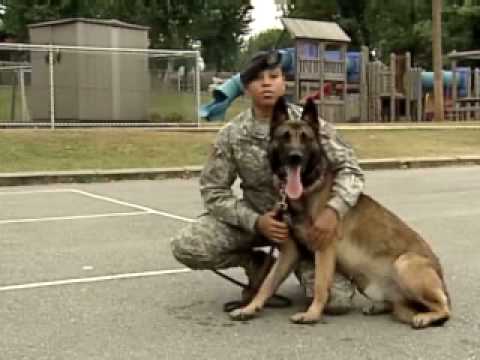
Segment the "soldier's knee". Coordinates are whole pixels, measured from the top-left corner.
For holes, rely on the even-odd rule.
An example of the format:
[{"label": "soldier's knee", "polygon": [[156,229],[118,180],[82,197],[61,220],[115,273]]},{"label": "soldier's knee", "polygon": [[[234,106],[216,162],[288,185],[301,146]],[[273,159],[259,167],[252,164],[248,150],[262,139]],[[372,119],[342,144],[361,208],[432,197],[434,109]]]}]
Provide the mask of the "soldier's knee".
[{"label": "soldier's knee", "polygon": [[192,269],[208,269],[214,266],[218,253],[214,246],[209,246],[209,242],[204,239],[201,235],[188,232],[185,232],[172,239],[170,243],[171,247],[171,251],[176,260],[188,267]]},{"label": "soldier's knee", "polygon": [[189,248],[186,244],[185,238],[181,235],[179,235],[171,240],[170,245],[172,254],[176,260],[185,265],[188,266],[193,255],[189,252]]},{"label": "soldier's knee", "polygon": [[185,228],[174,238],[170,242],[172,253],[176,260],[190,268],[195,269],[210,269],[215,268],[223,264],[226,258],[233,249],[226,240],[230,235],[227,229],[221,226],[216,220],[208,218],[203,218],[200,222],[190,225]]}]

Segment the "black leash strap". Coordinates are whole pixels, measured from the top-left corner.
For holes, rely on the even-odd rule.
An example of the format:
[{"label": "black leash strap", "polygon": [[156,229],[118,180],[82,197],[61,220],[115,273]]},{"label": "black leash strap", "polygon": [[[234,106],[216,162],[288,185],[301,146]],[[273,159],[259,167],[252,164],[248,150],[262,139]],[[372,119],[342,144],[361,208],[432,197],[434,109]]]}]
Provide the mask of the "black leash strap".
[{"label": "black leash strap", "polygon": [[214,269],[213,272],[226,280],[244,289],[248,288],[249,287],[245,284],[219,271]]}]

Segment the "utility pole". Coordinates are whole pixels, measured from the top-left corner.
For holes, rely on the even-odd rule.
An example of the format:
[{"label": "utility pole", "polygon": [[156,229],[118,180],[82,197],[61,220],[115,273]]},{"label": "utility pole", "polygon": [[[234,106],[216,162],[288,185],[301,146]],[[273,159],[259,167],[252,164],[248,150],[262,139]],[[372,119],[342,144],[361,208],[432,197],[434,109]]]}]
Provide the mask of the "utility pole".
[{"label": "utility pole", "polygon": [[434,77],[434,121],[444,121],[444,106],[443,83],[442,38],[442,0],[432,0],[432,41],[433,55]]}]

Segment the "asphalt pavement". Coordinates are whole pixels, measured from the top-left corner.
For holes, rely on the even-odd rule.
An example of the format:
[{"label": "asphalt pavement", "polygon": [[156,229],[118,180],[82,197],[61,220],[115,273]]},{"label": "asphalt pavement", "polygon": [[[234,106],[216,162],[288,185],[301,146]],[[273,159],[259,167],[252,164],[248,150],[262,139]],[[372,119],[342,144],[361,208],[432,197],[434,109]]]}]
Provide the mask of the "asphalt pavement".
[{"label": "asphalt pavement", "polygon": [[[0,359],[83,359],[196,359],[480,359],[480,287],[477,282],[480,274],[480,220],[480,166],[425,169],[368,171],[366,191],[404,219],[431,242],[443,265],[453,304],[453,317],[445,326],[417,331],[395,321],[388,315],[364,317],[359,308],[364,300],[359,296],[355,298],[356,307],[349,315],[325,317],[325,322],[312,326],[293,325],[288,321],[289,316],[304,306],[303,296],[295,279],[289,278],[280,291],[294,300],[294,307],[285,309],[267,309],[259,318],[247,323],[231,322],[221,309],[224,302],[238,297],[239,289],[207,271],[188,271],[171,257],[168,240],[199,213],[201,208],[197,179],[142,180],[84,184],[58,184],[0,188]],[[242,280],[242,273],[235,269],[228,272]]]}]

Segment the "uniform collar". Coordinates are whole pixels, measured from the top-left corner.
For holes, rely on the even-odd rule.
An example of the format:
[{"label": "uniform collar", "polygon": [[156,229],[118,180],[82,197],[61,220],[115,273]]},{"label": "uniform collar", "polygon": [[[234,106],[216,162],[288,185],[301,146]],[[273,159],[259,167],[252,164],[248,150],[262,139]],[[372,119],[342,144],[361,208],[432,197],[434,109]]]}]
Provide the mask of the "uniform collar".
[{"label": "uniform collar", "polygon": [[242,127],[244,131],[244,135],[249,135],[255,138],[260,139],[269,139],[269,122],[257,121],[255,118],[253,108],[248,108],[250,109],[246,110],[242,120]]}]

